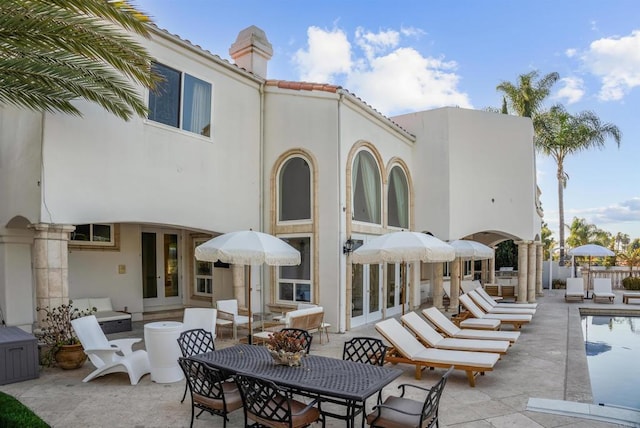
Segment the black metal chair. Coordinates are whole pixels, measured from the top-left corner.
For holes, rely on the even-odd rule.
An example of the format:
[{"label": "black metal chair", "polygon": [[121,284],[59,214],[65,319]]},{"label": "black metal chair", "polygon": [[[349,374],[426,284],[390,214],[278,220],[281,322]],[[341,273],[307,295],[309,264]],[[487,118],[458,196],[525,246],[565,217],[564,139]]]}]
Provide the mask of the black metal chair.
[{"label": "black metal chair", "polygon": [[[181,333],[177,340],[183,357],[188,357],[215,350],[214,340],[211,332],[209,332],[203,329],[191,329]],[[185,401],[188,385],[186,382],[185,388],[181,402]]]},{"label": "black metal chair", "polygon": [[365,337],[356,337],[344,343],[342,360],[349,360],[367,364],[383,366],[387,348],[383,341],[377,338]]},{"label": "black metal chair", "polygon": [[[439,427],[438,411],[440,398],[445,386],[448,377],[453,370],[451,366],[438,382],[438,383],[431,388],[425,388],[420,386],[409,384],[403,384],[398,386],[402,391],[400,396],[390,396],[386,398],[383,404],[379,404],[374,407],[372,412],[367,417],[367,421],[370,427],[388,428],[403,427],[428,428],[435,427]],[[428,391],[424,401],[422,402],[404,397],[406,387],[411,387],[421,390]],[[382,390],[379,395],[379,402],[380,402]]]},{"label": "black metal chair", "polygon": [[295,328],[283,328],[279,331],[283,332],[287,332],[290,334],[294,334],[296,339],[302,339],[303,341],[305,351],[308,356],[310,353],[311,345],[313,337],[309,332],[303,329]]},{"label": "black metal chair", "polygon": [[185,375],[191,394],[192,409],[191,410],[191,420],[190,427],[193,427],[194,416],[196,408],[201,409],[196,418],[200,416],[204,411],[223,417],[225,427],[228,420],[228,414],[242,407],[242,398],[236,384],[233,380],[229,380],[227,376],[219,370],[196,360],[189,358],[180,357],[178,361]]},{"label": "black metal chair", "polygon": [[[365,337],[356,337],[344,343],[342,359],[366,364],[383,366],[387,348],[383,341],[377,338]],[[325,409],[320,406],[323,416],[330,417],[347,421],[347,426],[350,426],[350,421],[356,416],[364,411],[364,405],[355,403],[350,401],[346,401],[343,403],[334,402],[333,405],[345,406],[347,410],[346,414],[341,414],[334,411],[329,411],[325,404]]]},{"label": "black metal chair", "polygon": [[[287,389],[277,385],[271,381],[259,378],[248,374],[238,373],[235,377],[244,407],[245,427],[255,426],[300,428],[305,427],[321,419],[320,413],[315,406],[318,400],[314,400],[307,404],[294,399],[291,392]],[[249,425],[249,420],[255,421],[253,425]]]}]

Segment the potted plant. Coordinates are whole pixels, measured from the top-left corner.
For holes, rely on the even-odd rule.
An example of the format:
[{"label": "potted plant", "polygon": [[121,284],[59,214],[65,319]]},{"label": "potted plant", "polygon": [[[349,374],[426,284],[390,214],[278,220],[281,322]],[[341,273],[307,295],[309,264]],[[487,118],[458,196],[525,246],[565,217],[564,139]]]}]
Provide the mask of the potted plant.
[{"label": "potted plant", "polygon": [[65,304],[51,308],[47,307],[43,308],[38,307],[37,310],[45,313],[45,317],[39,330],[36,335],[45,348],[41,355],[41,364],[49,366],[57,366],[64,369],[73,369],[81,367],[85,363],[87,357],[71,324],[71,320],[83,316],[91,315],[94,311],[82,311],[72,307],[71,303]]},{"label": "potted plant", "polygon": [[266,345],[273,358],[275,363],[278,364],[293,366],[300,366],[302,357],[306,354],[304,339],[299,337],[296,332],[289,331],[274,332],[268,339]]}]

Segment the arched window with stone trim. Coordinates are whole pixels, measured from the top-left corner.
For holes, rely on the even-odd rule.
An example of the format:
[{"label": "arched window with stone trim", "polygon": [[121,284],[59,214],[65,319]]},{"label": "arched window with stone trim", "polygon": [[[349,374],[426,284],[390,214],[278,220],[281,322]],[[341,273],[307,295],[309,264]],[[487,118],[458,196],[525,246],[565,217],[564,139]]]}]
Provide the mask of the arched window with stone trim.
[{"label": "arched window with stone trim", "polygon": [[284,162],[280,171],[278,178],[278,222],[290,221],[311,220],[312,205],[311,200],[311,169],[307,160],[298,156],[294,156]]},{"label": "arched window with stone trim", "polygon": [[355,157],[352,170],[353,220],[368,223],[381,224],[381,181],[379,168],[373,156],[370,152],[363,150],[358,153]]},{"label": "arched window with stone trim", "polygon": [[388,202],[388,225],[394,227],[408,229],[409,225],[409,195],[407,178],[403,169],[399,166],[394,166],[391,170],[389,178],[387,204]]}]

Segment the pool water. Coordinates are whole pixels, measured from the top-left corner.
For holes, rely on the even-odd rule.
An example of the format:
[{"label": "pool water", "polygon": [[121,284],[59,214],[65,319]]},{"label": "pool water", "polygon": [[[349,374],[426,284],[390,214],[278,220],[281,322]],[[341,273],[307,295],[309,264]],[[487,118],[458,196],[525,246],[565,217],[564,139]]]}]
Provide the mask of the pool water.
[{"label": "pool water", "polygon": [[614,316],[598,316],[582,316],[582,327],[594,403],[599,404],[640,410],[640,317]]}]

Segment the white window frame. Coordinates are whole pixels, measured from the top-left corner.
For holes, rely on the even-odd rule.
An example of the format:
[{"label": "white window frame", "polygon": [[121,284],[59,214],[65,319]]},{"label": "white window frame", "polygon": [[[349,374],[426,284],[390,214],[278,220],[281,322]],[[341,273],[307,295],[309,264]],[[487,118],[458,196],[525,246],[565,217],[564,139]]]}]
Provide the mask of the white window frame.
[{"label": "white window frame", "polygon": [[[277,183],[276,190],[276,206],[277,210],[276,215],[276,225],[309,224],[313,223],[313,191],[314,187],[313,182],[314,172],[312,164],[308,158],[299,154],[293,154],[280,163],[276,176]],[[280,180],[283,169],[287,162],[294,158],[299,158],[305,161],[309,167],[309,171],[310,175],[309,180],[309,188],[310,219],[280,220],[281,200],[281,191]]]},{"label": "white window frame", "polygon": [[[280,269],[276,269],[275,298],[276,303],[288,305],[300,302],[309,303],[315,303],[314,298],[314,283],[313,285],[314,271],[315,267],[313,263],[314,257],[314,248],[312,235],[307,233],[298,234],[278,235],[278,238],[308,238],[309,240],[310,251],[309,255],[310,265],[309,280],[299,279],[280,279]],[[310,298],[309,302],[296,300],[296,284],[309,284]],[[280,299],[280,287],[281,283],[292,284],[293,288],[293,294],[294,300],[284,300]]]},{"label": "white window frame", "polygon": [[[198,296],[209,297],[213,297],[214,281],[214,276],[213,278],[214,269],[213,262],[206,262],[211,265],[210,267],[211,275],[198,275],[197,270],[197,265],[202,262],[196,260],[193,264],[193,269],[192,273],[193,279],[193,295]],[[205,279],[209,279],[211,286],[211,293],[203,292],[199,291],[197,282],[199,278]],[[192,242],[193,247],[192,249],[195,253],[195,248],[199,245],[209,240],[210,238],[201,237],[203,238],[194,238]]]},{"label": "white window frame", "polygon": [[[69,245],[73,246],[86,247],[116,247],[115,228],[115,224],[107,223],[84,223],[81,225],[88,224],[89,226],[89,241],[74,240],[73,237],[75,232],[71,232],[69,239]],[[110,234],[109,241],[98,241],[94,240],[94,235],[93,231],[94,225],[109,226],[110,230]]]}]

